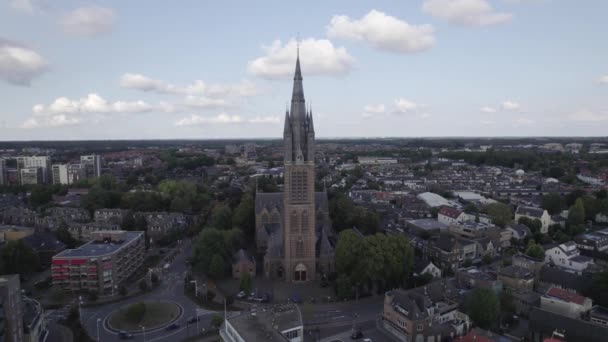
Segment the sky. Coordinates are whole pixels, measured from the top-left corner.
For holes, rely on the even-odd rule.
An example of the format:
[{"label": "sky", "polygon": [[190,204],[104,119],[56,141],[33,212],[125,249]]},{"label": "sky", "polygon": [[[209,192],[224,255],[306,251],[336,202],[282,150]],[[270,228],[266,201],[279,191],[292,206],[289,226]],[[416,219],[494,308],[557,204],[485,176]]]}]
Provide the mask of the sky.
[{"label": "sky", "polygon": [[297,48],[299,44],[306,101],[313,113],[317,137],[552,136],[606,136],[608,131],[608,0],[516,0],[284,1],[192,1],[132,0],[126,1],[34,0],[0,0],[0,140],[195,139],[239,138],[281,138],[286,105],[290,100]]}]

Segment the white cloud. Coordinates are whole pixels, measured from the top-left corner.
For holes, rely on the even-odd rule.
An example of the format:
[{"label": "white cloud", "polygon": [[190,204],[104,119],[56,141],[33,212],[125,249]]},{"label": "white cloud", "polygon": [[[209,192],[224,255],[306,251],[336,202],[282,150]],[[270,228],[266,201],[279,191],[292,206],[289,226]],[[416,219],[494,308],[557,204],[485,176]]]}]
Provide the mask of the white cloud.
[{"label": "white cloud", "polygon": [[608,75],[603,75],[605,76],[600,77],[598,80],[599,83],[604,84],[608,84]]},{"label": "white cloud", "polygon": [[327,30],[327,36],[335,38],[343,38],[355,40],[364,41],[379,49],[394,52],[405,53],[418,52],[431,48],[435,42],[434,31],[432,25],[412,25],[399,19],[376,10],[372,10],[359,20],[353,19],[345,15],[337,15],[332,18]]},{"label": "white cloud", "polygon": [[93,37],[108,33],[112,30],[113,22],[114,24],[115,14],[113,10],[109,8],[99,7],[82,7],[68,13],[62,18],[61,23],[65,32],[70,35],[82,37]]},{"label": "white cloud", "polygon": [[481,120],[480,123],[484,125],[492,125],[496,124],[496,121],[490,120]]},{"label": "white cloud", "polygon": [[363,116],[366,117],[370,117],[376,114],[382,114],[386,112],[386,109],[384,104],[380,104],[376,105],[368,105],[364,107],[364,112]]},{"label": "white cloud", "polygon": [[228,107],[232,105],[223,99],[218,99],[205,97],[191,96],[187,96],[185,99],[183,104],[188,107],[195,108],[209,108]]},{"label": "white cloud", "polygon": [[502,108],[502,109],[506,110],[515,111],[520,109],[520,104],[512,101],[504,101],[501,106]]},{"label": "white cloud", "polygon": [[0,38],[0,79],[12,84],[17,85],[28,86],[34,78],[38,77],[48,69],[48,64],[46,60],[36,52],[19,44]]},{"label": "white cloud", "polygon": [[511,13],[496,12],[487,0],[424,0],[422,7],[424,12],[447,21],[453,24],[468,26],[484,26],[504,23],[510,21],[512,17]]},{"label": "white cloud", "polygon": [[395,100],[395,107],[396,107],[394,111],[396,113],[408,113],[417,110],[419,107],[419,105],[410,100],[402,98],[399,98]]},{"label": "white cloud", "polygon": [[198,126],[208,124],[240,124],[244,123],[259,124],[276,124],[280,123],[280,118],[276,116],[259,116],[249,119],[245,119],[238,115],[230,115],[225,113],[221,113],[215,116],[207,116],[207,117],[194,114],[180,119],[173,124],[178,127],[193,126]]},{"label": "white cloud", "polygon": [[30,118],[23,122],[20,127],[25,129],[29,129],[41,127],[57,127],[70,126],[79,124],[83,121],[82,118],[76,116],[63,114],[57,114],[44,117],[36,117]]},{"label": "white cloud", "polygon": [[65,97],[60,97],[48,105],[36,104],[32,109],[35,116],[49,116],[63,114],[112,113],[135,113],[146,112],[156,110],[161,107],[155,107],[141,100],[135,101],[118,101],[112,102],[108,101],[97,94],[91,93],[86,97],[76,100],[72,100]]},{"label": "white cloud", "polygon": [[207,84],[201,80],[196,80],[191,84],[183,86],[178,86],[159,80],[151,78],[141,74],[130,73],[126,73],[121,76],[120,84],[122,87],[149,92],[154,92],[162,94],[170,94],[181,95],[214,97],[233,96],[252,96],[257,95],[258,90],[255,84],[251,81],[245,80],[235,84]]},{"label": "white cloud", "polygon": [[[330,40],[309,38],[300,42],[300,57],[302,72],[306,75],[329,75],[338,76],[347,74],[352,68],[355,59],[350,55],[344,47],[335,47]],[[263,46],[266,55],[248,62],[248,71],[252,74],[256,76],[268,79],[285,79],[293,76],[296,58],[297,43],[296,39],[292,39],[284,44],[279,40],[275,40],[270,46]]]},{"label": "white cloud", "polygon": [[486,113],[493,113],[497,112],[497,109],[492,107],[487,106],[483,106],[485,107],[480,108],[480,111]]}]

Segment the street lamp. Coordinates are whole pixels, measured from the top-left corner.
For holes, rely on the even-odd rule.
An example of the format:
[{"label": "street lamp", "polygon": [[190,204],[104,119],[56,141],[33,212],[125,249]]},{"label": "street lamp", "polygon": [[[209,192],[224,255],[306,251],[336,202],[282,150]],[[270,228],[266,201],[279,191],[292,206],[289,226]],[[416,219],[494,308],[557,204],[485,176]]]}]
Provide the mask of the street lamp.
[{"label": "street lamp", "polygon": [[142,325],[141,327],[143,334],[143,340],[144,342],[146,341],[145,326]]},{"label": "street lamp", "polygon": [[99,324],[101,321],[101,319],[99,318],[97,318],[96,329],[97,327],[97,342],[100,342],[100,335],[99,328]]},{"label": "street lamp", "polygon": [[78,306],[79,320],[82,325],[82,319],[81,308],[82,300],[82,296],[79,296],[78,299]]}]

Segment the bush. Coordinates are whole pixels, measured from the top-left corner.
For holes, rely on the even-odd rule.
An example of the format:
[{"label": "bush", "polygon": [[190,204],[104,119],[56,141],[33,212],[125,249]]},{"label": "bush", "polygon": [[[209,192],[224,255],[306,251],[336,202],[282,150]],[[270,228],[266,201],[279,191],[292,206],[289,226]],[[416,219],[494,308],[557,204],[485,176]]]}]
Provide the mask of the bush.
[{"label": "bush", "polygon": [[252,284],[252,282],[250,274],[247,272],[241,276],[240,283],[240,290],[244,291],[248,293],[251,292]]},{"label": "bush", "polygon": [[223,317],[222,317],[218,315],[214,315],[211,320],[211,325],[217,329],[218,327],[219,329],[224,320]]},{"label": "bush", "polygon": [[143,318],[146,312],[146,307],[145,303],[141,302],[140,302],[133,304],[126,309],[126,311],[125,315],[126,319],[132,323],[139,323]]}]

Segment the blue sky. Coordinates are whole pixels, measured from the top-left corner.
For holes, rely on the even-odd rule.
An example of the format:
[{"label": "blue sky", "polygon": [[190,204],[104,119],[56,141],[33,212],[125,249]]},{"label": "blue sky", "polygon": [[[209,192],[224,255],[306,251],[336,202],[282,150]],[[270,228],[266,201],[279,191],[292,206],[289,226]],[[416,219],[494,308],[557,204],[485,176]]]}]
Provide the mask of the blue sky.
[{"label": "blue sky", "polygon": [[605,136],[608,126],[608,22],[608,2],[604,0],[448,0],[354,1],[148,1],[4,0],[0,6],[0,140],[228,138],[280,137],[285,106],[289,100],[297,40],[299,36],[306,99],[314,114],[318,137],[447,136]]}]

